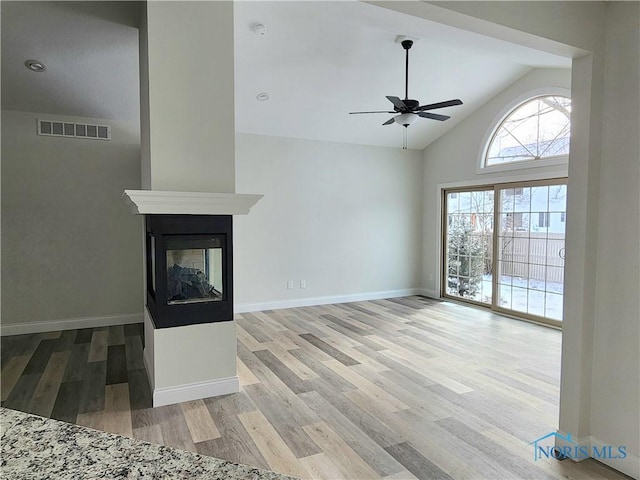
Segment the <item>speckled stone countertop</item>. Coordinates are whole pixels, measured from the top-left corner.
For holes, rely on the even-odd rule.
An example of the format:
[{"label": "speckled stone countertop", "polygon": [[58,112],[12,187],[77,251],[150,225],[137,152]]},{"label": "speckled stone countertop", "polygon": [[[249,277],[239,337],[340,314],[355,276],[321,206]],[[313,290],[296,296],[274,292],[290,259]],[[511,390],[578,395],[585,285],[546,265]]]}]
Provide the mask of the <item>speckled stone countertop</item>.
[{"label": "speckled stone countertop", "polygon": [[172,448],[135,440],[125,437],[16,411],[0,407],[1,451],[0,478],[15,479],[156,479],[221,479],[284,480],[293,478],[283,475]]}]

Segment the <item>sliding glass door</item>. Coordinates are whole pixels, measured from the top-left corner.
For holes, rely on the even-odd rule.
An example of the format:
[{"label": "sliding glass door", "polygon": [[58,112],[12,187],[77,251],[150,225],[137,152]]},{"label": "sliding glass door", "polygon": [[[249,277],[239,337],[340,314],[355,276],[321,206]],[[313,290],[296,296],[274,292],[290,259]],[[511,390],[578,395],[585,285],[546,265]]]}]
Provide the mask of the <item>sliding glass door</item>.
[{"label": "sliding glass door", "polygon": [[444,191],[442,295],[488,306],[499,311],[559,326],[562,319],[564,273],[566,206],[566,184],[564,180],[551,181],[493,185],[476,189],[457,189]]}]

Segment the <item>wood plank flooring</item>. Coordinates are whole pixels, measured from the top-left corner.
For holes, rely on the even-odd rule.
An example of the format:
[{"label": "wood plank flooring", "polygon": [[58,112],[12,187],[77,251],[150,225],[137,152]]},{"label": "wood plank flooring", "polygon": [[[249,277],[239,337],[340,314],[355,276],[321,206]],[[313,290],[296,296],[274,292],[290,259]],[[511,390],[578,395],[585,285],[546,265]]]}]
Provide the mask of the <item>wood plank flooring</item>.
[{"label": "wood plank flooring", "polygon": [[533,460],[533,450],[527,443],[557,428],[561,332],[510,319],[465,306],[416,297],[261,312],[238,315],[238,372],[242,390],[237,394],[151,409],[151,397],[142,360],[142,325],[132,325],[2,337],[2,406],[19,410],[305,478],[348,479],[516,479],[552,478],[621,479],[626,477],[594,461]]}]

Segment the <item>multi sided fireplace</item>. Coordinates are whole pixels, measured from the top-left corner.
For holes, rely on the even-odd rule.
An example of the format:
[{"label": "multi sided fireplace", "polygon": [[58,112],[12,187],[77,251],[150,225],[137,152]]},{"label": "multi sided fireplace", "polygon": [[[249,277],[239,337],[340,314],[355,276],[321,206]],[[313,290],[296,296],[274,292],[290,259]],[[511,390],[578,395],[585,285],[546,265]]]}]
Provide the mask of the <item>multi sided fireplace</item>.
[{"label": "multi sided fireplace", "polygon": [[146,215],[146,242],[147,306],[156,329],[233,320],[232,215]]},{"label": "multi sided fireplace", "polygon": [[190,192],[151,190],[125,190],[123,198],[133,214],[145,216],[146,272],[146,306],[143,311],[145,335],[144,362],[152,390],[154,407],[232,393],[239,391],[236,363],[236,326],[233,320],[233,288],[232,215],[248,215],[250,210],[263,195],[228,193]]}]

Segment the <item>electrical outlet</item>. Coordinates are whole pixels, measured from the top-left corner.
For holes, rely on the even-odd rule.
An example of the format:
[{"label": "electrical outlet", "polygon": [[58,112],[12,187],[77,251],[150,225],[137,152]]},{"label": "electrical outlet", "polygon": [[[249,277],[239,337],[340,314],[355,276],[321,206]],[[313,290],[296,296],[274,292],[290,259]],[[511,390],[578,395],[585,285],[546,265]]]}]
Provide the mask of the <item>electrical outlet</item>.
[{"label": "electrical outlet", "polygon": [[287,282],[287,289],[293,289],[294,287],[294,282],[290,280],[290,281]]},{"label": "electrical outlet", "polygon": [[306,289],[307,287],[307,285],[306,280],[300,280],[300,288],[302,289]]}]

